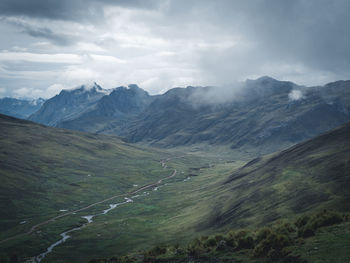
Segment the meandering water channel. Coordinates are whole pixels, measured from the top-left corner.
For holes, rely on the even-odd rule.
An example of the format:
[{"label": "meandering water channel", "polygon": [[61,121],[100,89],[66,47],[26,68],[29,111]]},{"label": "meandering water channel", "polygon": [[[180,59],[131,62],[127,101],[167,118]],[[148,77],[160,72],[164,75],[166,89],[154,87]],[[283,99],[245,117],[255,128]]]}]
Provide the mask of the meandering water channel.
[{"label": "meandering water channel", "polygon": [[[93,218],[101,215],[105,215],[112,210],[117,208],[119,206],[128,204],[133,203],[135,199],[140,197],[149,195],[151,193],[146,191],[141,194],[134,195],[130,197],[124,197],[124,202],[109,204],[109,208],[105,209],[100,213],[90,215],[82,216],[80,217],[88,221],[79,227],[75,227],[60,234],[61,239],[52,244],[48,247],[46,251],[36,256],[31,260],[26,262],[37,263],[42,261],[47,255],[53,251],[53,249],[63,243],[71,237],[70,233],[81,230],[89,224],[93,223]],[[163,179],[158,180],[157,183],[151,184],[141,187],[134,191],[130,193],[130,195],[138,192],[145,189],[152,188],[153,191],[157,191],[161,187],[168,185],[167,183],[160,185],[164,179],[168,179],[176,175],[176,169],[170,176]],[[165,170],[167,168],[166,161],[168,161],[172,158],[169,158],[165,161],[161,161],[161,165]],[[174,158],[179,158],[178,156]],[[109,200],[113,198],[107,199]],[[98,202],[97,204],[102,202]]]}]

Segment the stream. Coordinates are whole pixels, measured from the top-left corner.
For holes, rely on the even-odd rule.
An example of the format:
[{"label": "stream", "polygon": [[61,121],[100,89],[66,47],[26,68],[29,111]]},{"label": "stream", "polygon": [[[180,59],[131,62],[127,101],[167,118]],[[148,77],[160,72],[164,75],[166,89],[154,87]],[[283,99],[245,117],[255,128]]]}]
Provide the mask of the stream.
[{"label": "stream", "polygon": [[[123,199],[126,201],[122,202],[113,204],[109,204],[109,208],[102,211],[102,213],[99,213],[91,215],[82,216],[80,217],[88,221],[81,226],[73,228],[64,232],[60,234],[61,238],[61,239],[52,244],[48,247],[46,251],[35,257],[34,257],[32,261],[29,262],[34,263],[38,263],[42,261],[48,254],[52,252],[54,248],[65,242],[67,239],[71,238],[71,237],[70,233],[81,230],[81,229],[85,228],[88,224],[93,223],[93,218],[100,215],[104,215],[121,205],[122,205],[135,202],[133,200],[133,199],[148,195],[151,193],[147,192],[143,192],[142,194],[135,195],[130,198],[126,197]],[[153,191],[157,191],[159,187],[160,186],[153,187]]]},{"label": "stream", "polygon": [[[70,233],[81,230],[81,229],[85,228],[88,224],[93,223],[93,218],[100,215],[104,215],[121,205],[135,202],[133,200],[133,199],[148,195],[151,193],[146,191],[141,194],[139,194],[135,195],[130,198],[126,197],[124,199],[125,201],[120,203],[110,204],[109,203],[109,208],[106,209],[101,212],[103,213],[99,213],[91,215],[81,216],[81,218],[85,219],[87,222],[82,225],[78,227],[75,227],[60,234],[61,238],[61,239],[52,244],[48,247],[46,251],[37,256],[34,257],[30,260],[25,262],[36,263],[38,263],[42,261],[48,254],[52,252],[54,248],[65,242],[68,239],[72,237],[68,234]],[[162,185],[156,185],[161,183],[164,179],[160,179],[155,185],[152,190],[156,191],[161,187],[169,184],[171,183],[166,183]],[[164,170],[167,168],[166,161],[170,160],[172,158],[169,158],[165,161],[161,161],[161,164]],[[170,178],[176,175],[176,170],[174,170],[173,174],[165,179]],[[133,192],[134,193],[143,189],[145,187],[143,187],[138,190]],[[62,211],[66,211],[65,209],[63,210],[62,208]],[[75,212],[71,214],[76,214]],[[96,202],[94,205],[97,204]]]}]

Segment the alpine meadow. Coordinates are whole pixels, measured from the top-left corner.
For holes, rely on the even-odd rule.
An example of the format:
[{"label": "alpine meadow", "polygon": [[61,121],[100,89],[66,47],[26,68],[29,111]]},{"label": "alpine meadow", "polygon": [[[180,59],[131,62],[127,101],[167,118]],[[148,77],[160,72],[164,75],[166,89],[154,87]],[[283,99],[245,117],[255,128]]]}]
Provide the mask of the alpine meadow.
[{"label": "alpine meadow", "polygon": [[350,263],[350,30],[350,2],[345,0],[300,0],[290,1],[268,0],[187,0],[99,0],[0,0],[0,172],[0,263],[287,263]]}]

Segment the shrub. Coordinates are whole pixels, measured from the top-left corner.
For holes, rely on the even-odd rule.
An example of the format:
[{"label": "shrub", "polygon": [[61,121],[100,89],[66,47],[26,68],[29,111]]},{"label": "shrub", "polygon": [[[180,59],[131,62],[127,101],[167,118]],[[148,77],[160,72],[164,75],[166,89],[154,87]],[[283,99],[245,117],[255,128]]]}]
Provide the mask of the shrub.
[{"label": "shrub", "polygon": [[293,228],[292,224],[288,223],[284,223],[284,224],[276,228],[276,231],[282,234],[286,234],[287,235],[296,231],[294,227]]},{"label": "shrub", "polygon": [[181,248],[177,248],[175,251],[175,255],[182,255],[186,252]]},{"label": "shrub", "polygon": [[306,215],[302,215],[304,216],[299,217],[294,224],[299,228],[300,228],[307,224],[310,219],[310,217]]},{"label": "shrub", "polygon": [[331,211],[324,210],[316,215],[313,219],[312,221],[313,225],[315,228],[316,229],[320,227],[328,226],[336,224],[343,222],[343,220],[342,216],[338,213]]},{"label": "shrub", "polygon": [[224,240],[220,240],[216,249],[217,250],[225,250],[227,247],[226,241]]},{"label": "shrub", "polygon": [[249,249],[254,247],[254,240],[249,234],[247,231],[241,231],[239,232],[233,236],[231,238],[233,242],[228,242],[231,244],[229,245],[235,244],[236,249]]},{"label": "shrub", "polygon": [[[310,218],[310,216],[306,224],[299,224],[298,236],[306,238],[314,235],[316,230],[321,227],[328,226],[336,224],[343,222],[343,218],[341,214],[331,211],[324,210],[321,212],[317,213]],[[302,217],[301,217],[299,221],[302,221],[300,220],[306,216]]]},{"label": "shrub", "polygon": [[207,239],[204,244],[205,247],[213,247],[217,246],[217,239],[215,237],[211,237]]},{"label": "shrub", "polygon": [[164,254],[168,251],[167,250],[165,247],[157,246],[155,247],[149,251],[149,254],[152,255],[156,256]]},{"label": "shrub", "polygon": [[256,240],[258,243],[262,240],[266,238],[270,235],[271,235],[272,231],[271,228],[264,228],[260,230],[257,235]]},{"label": "shrub", "polygon": [[237,243],[237,249],[247,249],[254,248],[254,239],[250,236],[244,236],[246,237],[242,237],[238,238]]},{"label": "shrub", "polygon": [[208,236],[203,236],[199,239],[202,241],[204,241],[208,239]]},{"label": "shrub", "polygon": [[270,251],[271,247],[267,239],[263,239],[257,246],[256,245],[253,251],[253,256],[256,257],[263,257],[267,256],[269,251]]},{"label": "shrub", "polygon": [[197,238],[196,238],[193,240],[192,241],[190,244],[190,246],[201,246],[202,244],[201,240]]},{"label": "shrub", "polygon": [[267,255],[267,258],[274,261],[280,259],[282,256],[282,254],[280,250],[277,250],[273,248],[271,249],[270,249]]},{"label": "shrub", "polygon": [[225,238],[221,235],[216,235],[215,238],[216,241],[218,242],[224,239]]},{"label": "shrub", "polygon": [[203,248],[199,246],[197,246],[191,245],[187,247],[187,253],[188,255],[193,257],[197,257],[204,253],[205,252]]},{"label": "shrub", "polygon": [[232,248],[233,248],[237,247],[237,243],[234,235],[228,235],[225,237],[226,245],[228,246]]},{"label": "shrub", "polygon": [[308,225],[301,227],[298,231],[298,236],[300,237],[307,238],[315,235],[314,229],[310,224],[306,224]]},{"label": "shrub", "polygon": [[266,237],[260,241],[255,248],[252,254],[256,257],[280,257],[282,254],[282,249],[287,246],[291,244],[291,242],[289,238],[285,235],[276,233],[271,230],[263,230],[261,234],[260,233],[260,237],[261,239],[264,235]]}]

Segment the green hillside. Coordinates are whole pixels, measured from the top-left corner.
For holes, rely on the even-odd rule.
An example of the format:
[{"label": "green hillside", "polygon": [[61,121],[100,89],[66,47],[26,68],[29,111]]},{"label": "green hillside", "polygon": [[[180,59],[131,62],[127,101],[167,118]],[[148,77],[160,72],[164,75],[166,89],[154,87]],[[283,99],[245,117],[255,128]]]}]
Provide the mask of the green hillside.
[{"label": "green hillside", "polygon": [[[80,217],[108,208],[110,203],[117,203],[124,200],[124,196],[107,201],[77,213],[68,215],[38,227],[30,232],[32,227],[51,218],[77,210],[99,201],[115,196],[132,192],[144,185],[153,183],[172,174],[175,168],[181,170],[173,180],[183,180],[191,163],[196,167],[203,165],[196,157],[180,158],[174,159],[165,170],[160,161],[181,156],[175,152],[171,153],[159,150],[131,145],[124,142],[119,138],[111,136],[88,134],[47,127],[2,115],[0,115],[0,176],[1,180],[0,191],[0,255],[8,257],[12,254],[16,254],[21,258],[35,256],[46,250],[48,246],[59,239],[59,234],[74,225],[80,225],[86,221]],[[83,255],[88,256],[86,248]],[[109,233],[113,233],[113,229],[109,229]]]},{"label": "green hillside", "polygon": [[[81,133],[47,127],[7,117],[1,115],[1,181],[1,218],[0,257],[10,258],[14,253],[21,259],[31,258],[40,255],[50,246],[62,239],[61,233],[69,231],[70,238],[55,247],[41,262],[86,262],[93,258],[109,258],[129,254],[142,256],[145,251],[157,245],[170,244],[185,247],[196,237],[226,233],[231,230],[237,231],[243,228],[252,231],[280,220],[294,221],[302,214],[328,208],[344,212],[349,211],[349,189],[350,124],[282,152],[256,159],[245,164],[239,157],[225,158],[214,152],[203,153],[199,156],[170,151],[158,150],[128,144],[116,137]],[[30,232],[31,227],[52,218],[72,211],[76,212],[39,226]],[[143,186],[156,183],[161,179],[173,175],[176,169],[176,175],[137,193],[131,193]],[[90,207],[89,205],[114,196],[119,196]],[[93,215],[93,222],[89,223],[82,216]],[[134,201],[126,204],[125,197],[130,198]],[[107,210],[114,204],[122,204],[113,209]]]},{"label": "green hillside", "polygon": [[[348,190],[350,185],[350,123],[337,129],[277,154],[255,159],[236,170],[224,181],[220,180],[213,184],[208,192],[213,191],[207,196],[203,196],[195,207],[206,207],[197,223],[197,233],[190,242],[182,242],[160,243],[150,250],[130,254],[126,257],[118,257],[115,262],[257,262],[346,262],[349,258],[350,233],[349,228],[350,194]],[[207,174],[215,175],[215,171],[218,167],[205,169],[197,178],[203,177]],[[100,259],[96,262],[111,262]]]}]

